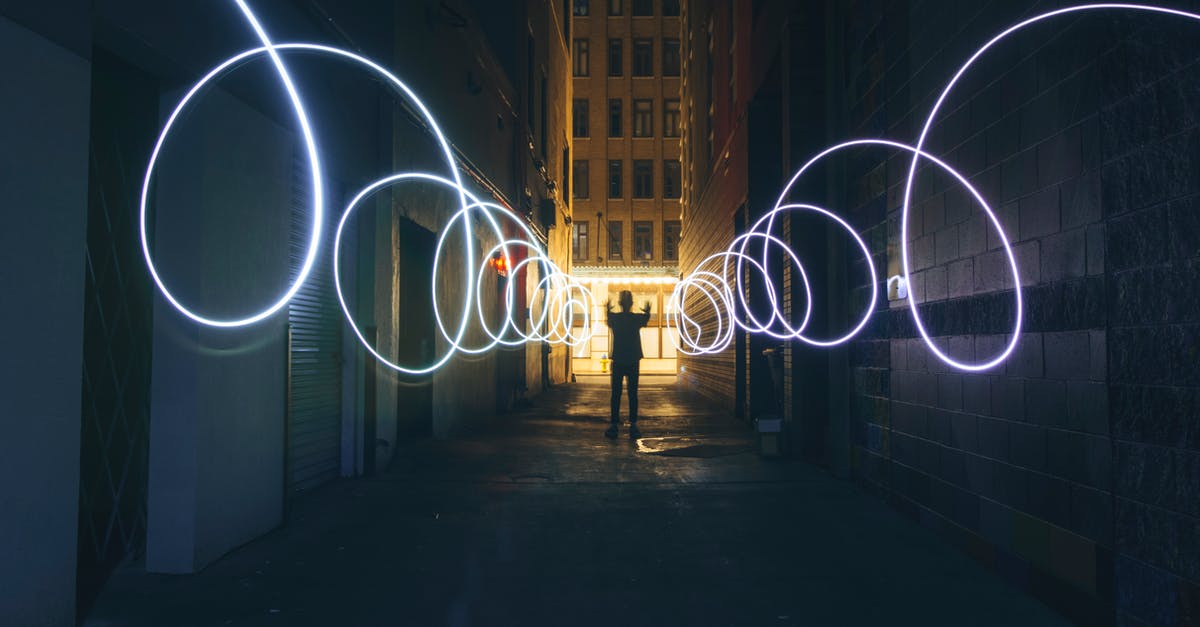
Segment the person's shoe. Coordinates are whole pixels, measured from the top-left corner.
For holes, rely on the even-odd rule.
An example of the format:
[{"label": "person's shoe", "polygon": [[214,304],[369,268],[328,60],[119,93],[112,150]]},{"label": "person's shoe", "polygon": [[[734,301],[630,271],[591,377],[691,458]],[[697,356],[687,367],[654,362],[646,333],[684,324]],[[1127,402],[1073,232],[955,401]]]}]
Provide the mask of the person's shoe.
[{"label": "person's shoe", "polygon": [[618,427],[616,424],[612,424],[604,433],[605,437],[611,439],[615,439],[618,435]]},{"label": "person's shoe", "polygon": [[641,434],[640,430],[636,424],[632,424],[629,429],[629,437],[632,441],[640,438]]}]

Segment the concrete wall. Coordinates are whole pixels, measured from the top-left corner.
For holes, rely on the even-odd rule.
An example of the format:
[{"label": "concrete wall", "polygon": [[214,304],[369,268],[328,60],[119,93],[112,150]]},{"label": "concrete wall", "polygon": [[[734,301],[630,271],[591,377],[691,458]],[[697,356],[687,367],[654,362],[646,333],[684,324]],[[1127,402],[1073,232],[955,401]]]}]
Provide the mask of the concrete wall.
[{"label": "concrete wall", "polygon": [[0,344],[5,356],[0,377],[0,433],[0,604],[0,623],[7,625],[74,625],[83,318],[85,229],[87,210],[87,180],[89,61],[0,16],[0,109],[0,210],[5,226],[0,229],[0,292],[6,296],[0,311]]},{"label": "concrete wall", "polygon": [[[281,314],[244,329],[215,329],[195,324],[161,298],[156,302],[152,377],[147,538],[147,569],[162,572],[194,572],[229,550],[280,524],[282,513],[286,343],[286,317]],[[289,212],[292,189],[293,134],[219,89],[207,93],[172,135],[161,154],[153,245],[160,275],[181,301],[210,316],[241,316],[272,303],[287,288]]]}]

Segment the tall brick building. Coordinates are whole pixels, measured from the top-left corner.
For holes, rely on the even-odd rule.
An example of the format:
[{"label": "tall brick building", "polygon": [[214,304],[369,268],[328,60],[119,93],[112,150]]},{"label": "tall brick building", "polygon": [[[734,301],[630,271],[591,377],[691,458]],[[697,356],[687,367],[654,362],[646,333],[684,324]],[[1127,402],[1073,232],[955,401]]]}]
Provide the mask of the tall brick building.
[{"label": "tall brick building", "polygon": [[[960,170],[995,207],[1020,269],[1026,328],[1007,362],[984,372],[962,372],[939,362],[919,336],[906,301],[883,283],[901,272],[899,215],[911,155],[877,147],[836,153],[794,189],[790,200],[826,206],[844,217],[867,242],[879,275],[880,298],[871,321],[854,341],[838,349],[817,350],[795,341],[783,346],[782,408],[795,454],[857,479],[1044,602],[1081,624],[1199,624],[1200,611],[1200,445],[1193,435],[1200,410],[1200,326],[1193,286],[1200,283],[1199,172],[1195,23],[1165,16],[1103,10],[1032,26],[987,53],[942,107],[926,148]],[[685,276],[771,206],[794,170],[827,145],[863,136],[913,143],[942,87],[976,48],[1009,25],[1039,12],[1038,3],[691,1],[683,7],[683,223],[680,271]],[[937,346],[960,360],[982,360],[999,352],[1011,336],[1015,291],[1000,239],[975,202],[948,177],[928,172],[917,179],[908,229],[913,281],[908,287]],[[776,229],[804,261],[813,292],[812,334],[827,337],[854,327],[872,286],[858,246],[829,222],[791,219]],[[741,333],[724,353],[680,360],[681,382],[750,417],[776,411],[762,336]],[[805,304],[785,267],[775,277],[786,315],[794,319]]]},{"label": "tall brick building", "polygon": [[[572,241],[572,272],[592,288],[598,306],[594,312],[603,322],[602,304],[620,290],[633,290],[637,307],[649,300],[653,314],[651,325],[643,331],[644,371],[675,373],[675,353],[663,319],[677,272],[679,253],[681,177],[679,157],[680,115],[680,0],[572,0],[573,22],[572,45],[573,102],[572,111],[573,160],[571,193],[573,206]],[[596,371],[608,349],[608,334],[601,326],[590,344],[575,349],[573,367],[576,372]]]}]

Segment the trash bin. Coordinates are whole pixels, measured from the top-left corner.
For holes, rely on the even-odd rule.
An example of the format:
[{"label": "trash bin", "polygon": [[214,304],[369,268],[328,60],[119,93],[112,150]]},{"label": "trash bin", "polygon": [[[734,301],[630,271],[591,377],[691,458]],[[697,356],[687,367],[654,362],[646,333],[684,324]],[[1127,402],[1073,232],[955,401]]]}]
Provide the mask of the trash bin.
[{"label": "trash bin", "polygon": [[763,355],[767,359],[771,375],[772,393],[776,413],[765,414],[758,417],[755,422],[760,457],[766,458],[779,457],[785,453],[786,442],[785,435],[785,423],[782,417],[783,409],[782,405],[783,377],[782,350],[778,348],[768,348],[763,351]]}]

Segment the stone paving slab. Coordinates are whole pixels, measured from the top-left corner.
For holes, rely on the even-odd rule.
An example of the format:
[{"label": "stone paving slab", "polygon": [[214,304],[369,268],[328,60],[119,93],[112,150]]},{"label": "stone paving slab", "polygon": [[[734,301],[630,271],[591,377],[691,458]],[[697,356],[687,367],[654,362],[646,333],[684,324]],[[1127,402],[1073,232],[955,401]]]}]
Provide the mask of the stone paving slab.
[{"label": "stone paving slab", "polygon": [[[849,482],[837,480],[808,465],[790,460],[761,460],[753,451],[750,431],[702,401],[685,397],[667,385],[647,386],[640,398],[645,411],[643,443],[604,440],[608,390],[590,383],[563,386],[541,397],[523,414],[499,417],[488,432],[448,441],[421,441],[403,445],[391,470],[376,477],[334,482],[295,502],[284,527],[228,555],[199,574],[184,576],[149,575],[135,562],[114,575],[86,626],[347,625],[1061,625],[1067,622]],[[705,457],[661,455],[646,451],[665,438],[747,446],[747,451]]]}]

